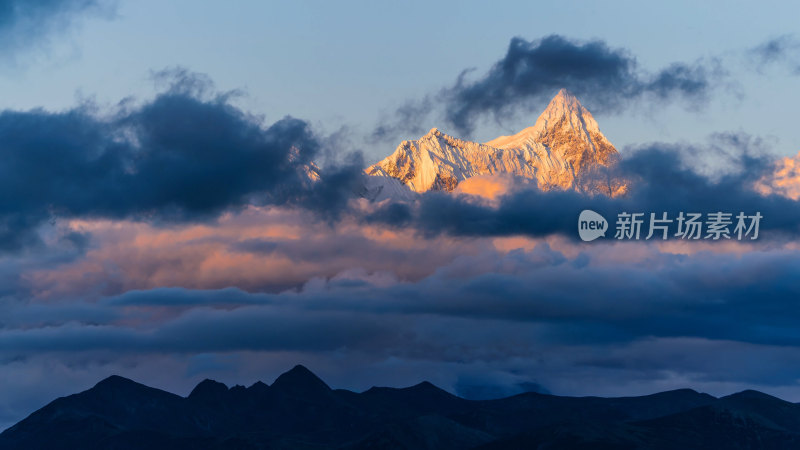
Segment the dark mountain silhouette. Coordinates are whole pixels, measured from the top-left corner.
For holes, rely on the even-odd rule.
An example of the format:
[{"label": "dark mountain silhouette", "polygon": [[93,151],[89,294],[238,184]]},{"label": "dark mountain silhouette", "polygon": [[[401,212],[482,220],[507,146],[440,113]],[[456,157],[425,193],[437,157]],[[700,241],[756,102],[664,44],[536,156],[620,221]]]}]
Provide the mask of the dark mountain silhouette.
[{"label": "dark mountain silhouette", "polygon": [[55,400],[0,434],[0,449],[352,449],[507,449],[530,448],[565,449],[793,449],[800,448],[800,406],[759,392],[747,391],[720,398],[685,389],[638,397],[611,398],[589,397],[563,397],[538,393],[526,393],[502,399],[473,401],[459,398],[426,382],[404,389],[374,387],[362,393],[333,389],[306,368],[299,365],[279,377],[271,386],[258,382],[249,387],[232,386],[205,379],[185,398],[113,375],[89,390]]}]

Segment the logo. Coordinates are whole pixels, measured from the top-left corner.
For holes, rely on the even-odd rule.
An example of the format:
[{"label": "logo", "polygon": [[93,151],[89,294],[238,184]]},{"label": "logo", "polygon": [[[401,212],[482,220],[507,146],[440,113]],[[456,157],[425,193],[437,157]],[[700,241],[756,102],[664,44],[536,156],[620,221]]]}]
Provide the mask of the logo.
[{"label": "logo", "polygon": [[[735,215],[731,212],[718,211],[705,214],[698,212],[674,212],[670,213],[661,211],[661,213],[623,212],[617,214],[616,231],[613,238],[619,240],[647,240],[656,239],[665,240],[673,238],[685,240],[698,240],[702,239],[715,241],[732,240],[756,240],[759,236],[760,223],[763,216],[759,211],[749,215],[742,211]],[[604,217],[588,208],[580,213],[578,221],[579,238],[588,242],[607,235],[608,224]]]},{"label": "logo", "polygon": [[579,214],[578,225],[578,230],[580,238],[584,241],[592,241],[602,236],[605,237],[605,234],[608,228],[608,224],[605,218],[599,214],[591,210],[584,210]]}]

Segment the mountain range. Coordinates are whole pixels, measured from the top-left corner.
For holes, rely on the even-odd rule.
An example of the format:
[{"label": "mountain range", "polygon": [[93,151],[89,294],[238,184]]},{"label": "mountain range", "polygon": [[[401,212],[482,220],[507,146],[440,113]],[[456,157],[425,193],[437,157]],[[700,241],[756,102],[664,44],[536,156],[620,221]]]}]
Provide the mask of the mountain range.
[{"label": "mountain range", "polygon": [[468,400],[452,395],[427,382],[403,389],[375,387],[361,393],[332,388],[303,366],[297,366],[277,378],[271,386],[258,381],[250,387],[230,387],[208,379],[199,383],[186,398],[113,375],[83,392],[55,400],[0,434],[0,449],[399,449],[517,449],[521,448],[574,449],[800,449],[800,406],[756,391],[746,391],[720,398],[684,389],[637,397],[608,398],[592,397],[565,397],[531,392],[494,400]]},{"label": "mountain range", "polygon": [[593,116],[571,93],[562,88],[533,125],[514,135],[500,137],[482,144],[456,138],[434,128],[418,140],[403,141],[391,155],[366,169],[368,197],[375,200],[390,198],[408,199],[417,194],[429,191],[453,191],[463,181],[476,176],[511,175],[535,180],[540,189],[572,189],[593,194],[599,193],[612,196],[623,195],[627,189],[626,183],[612,176],[610,171],[619,159],[618,151],[601,132]]}]

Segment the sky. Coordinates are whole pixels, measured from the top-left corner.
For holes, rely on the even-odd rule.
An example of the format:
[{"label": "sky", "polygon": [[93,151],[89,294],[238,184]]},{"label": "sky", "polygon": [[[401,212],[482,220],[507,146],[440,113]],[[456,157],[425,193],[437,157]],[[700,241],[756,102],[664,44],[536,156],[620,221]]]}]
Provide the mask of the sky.
[{"label": "sky", "polygon": [[[361,138],[376,125],[376,119],[406,101],[450,85],[464,69],[474,68],[476,77],[502,56],[512,36],[532,40],[556,33],[572,39],[603,39],[610,47],[627,49],[644,70],[654,71],[671,63],[723,58],[732,76],[721,79],[713,100],[697,111],[679,103],[647,106],[599,117],[602,129],[618,147],[656,140],[699,140],[712,131],[742,130],[776,139],[776,151],[790,155],[800,146],[800,138],[792,130],[793,95],[799,84],[788,65],[756,63],[741,53],[770,39],[794,34],[796,6],[790,2],[768,2],[761,9],[744,2],[675,2],[647,5],[634,1],[588,2],[502,2],[491,9],[478,2],[336,2],[180,1],[162,2],[146,1],[103,3],[52,27],[63,32],[44,35],[29,25],[32,35],[19,39],[21,47],[7,56],[0,81],[6,107],[20,109],[42,107],[57,109],[72,107],[77,98],[93,98],[102,104],[112,104],[131,96],[146,98],[154,93],[149,73],[178,65],[209,76],[221,90],[242,90],[246,96],[240,102],[247,110],[274,119],[290,114],[308,120],[331,133],[344,126],[354,131],[354,142],[371,161],[379,159],[396,147],[396,141],[366,142]],[[531,125],[539,112],[520,115],[499,124],[488,121],[473,136],[484,141]],[[422,128],[438,127],[451,132],[434,116]],[[543,109],[547,100],[539,100],[537,110]]]},{"label": "sky", "polygon": [[[795,110],[800,98],[800,7],[791,2],[672,2],[646,6],[640,2],[341,2],[15,0],[0,2],[0,193],[0,387],[0,428],[8,427],[56,397],[84,390],[111,373],[184,395],[203,378],[244,385],[273,379],[300,362],[334,386],[362,391],[374,385],[407,386],[426,379],[456,394],[472,398],[509,395],[531,389],[562,395],[637,395],[687,387],[719,396],[750,388],[800,402],[799,298],[800,142]],[[412,203],[371,204],[353,196],[361,169],[435,126],[455,136],[483,141],[530,126],[560,87],[568,87],[592,113],[623,159],[620,169],[636,186],[626,198],[587,198],[575,192],[546,193],[522,186],[488,201],[431,193]],[[579,242],[574,223],[579,211],[588,206],[598,211],[759,211],[765,216],[758,242]],[[298,170],[313,160],[321,166],[321,181],[310,184]]]}]

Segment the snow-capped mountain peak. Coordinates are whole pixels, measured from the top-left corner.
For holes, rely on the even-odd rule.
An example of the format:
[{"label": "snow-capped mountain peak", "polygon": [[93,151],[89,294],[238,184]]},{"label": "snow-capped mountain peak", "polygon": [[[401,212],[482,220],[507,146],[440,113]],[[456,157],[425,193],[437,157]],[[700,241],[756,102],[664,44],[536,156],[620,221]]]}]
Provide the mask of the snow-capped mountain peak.
[{"label": "snow-capped mountain peak", "polygon": [[[625,184],[607,179],[599,182],[594,175],[595,169],[608,167],[618,162],[618,152],[600,131],[597,123],[591,114],[570,92],[561,89],[533,125],[514,135],[499,137],[484,144],[458,139],[433,128],[419,140],[403,141],[391,155],[366,169],[367,175],[383,177],[369,182],[376,198],[382,198],[390,191],[407,189],[419,193],[431,190],[451,191],[463,180],[478,175],[509,174],[537,180],[542,189],[560,188],[602,193],[614,195],[625,191]],[[381,194],[381,184],[391,183]]]},{"label": "snow-capped mountain peak", "polygon": [[514,135],[508,136],[501,136],[485,144],[500,148],[517,148],[523,146],[526,141],[538,142],[545,137],[549,130],[566,126],[569,130],[587,136],[593,133],[600,133],[598,124],[589,111],[581,105],[577,98],[565,89],[561,89],[538,118],[533,126],[527,128]]}]

